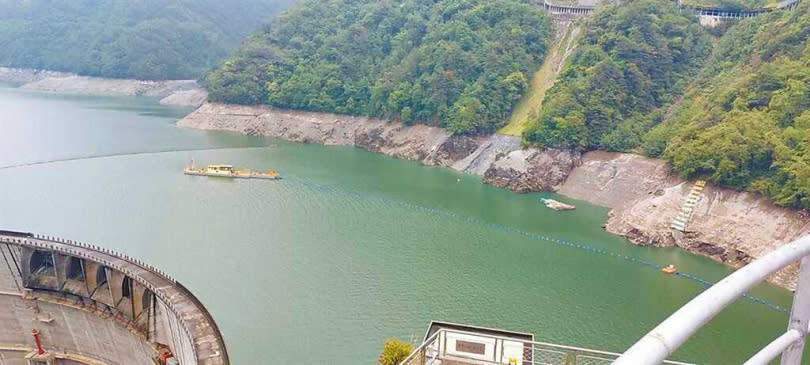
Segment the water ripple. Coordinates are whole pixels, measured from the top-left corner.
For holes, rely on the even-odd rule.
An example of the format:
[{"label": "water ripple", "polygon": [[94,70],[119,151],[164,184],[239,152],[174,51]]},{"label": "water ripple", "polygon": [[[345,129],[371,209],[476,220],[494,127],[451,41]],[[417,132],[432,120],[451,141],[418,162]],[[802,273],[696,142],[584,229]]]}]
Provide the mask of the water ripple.
[{"label": "water ripple", "polygon": [[[490,222],[474,217],[464,215],[441,209],[433,208],[417,204],[394,199],[389,197],[364,195],[354,191],[320,183],[294,176],[285,176],[284,180],[295,182],[316,191],[339,194],[349,197],[393,205],[443,216],[474,225],[479,225],[502,231],[518,234],[536,241],[542,241],[595,254],[601,255],[659,271],[664,265],[619,253],[609,251],[583,243],[566,240],[526,231],[503,224]],[[742,297],[753,303],[763,305],[774,311],[782,313],[789,313],[788,309],[759,297],[745,293]],[[705,290],[715,284],[715,283],[687,273],[677,272],[673,276],[700,284]]]}]

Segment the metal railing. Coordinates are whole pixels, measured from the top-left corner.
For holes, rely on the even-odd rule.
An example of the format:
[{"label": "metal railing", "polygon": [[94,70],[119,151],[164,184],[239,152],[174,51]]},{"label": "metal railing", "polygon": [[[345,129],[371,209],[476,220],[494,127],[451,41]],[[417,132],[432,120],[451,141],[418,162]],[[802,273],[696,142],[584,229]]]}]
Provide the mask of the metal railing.
[{"label": "metal railing", "polygon": [[[448,329],[439,329],[411,353],[400,365],[425,365],[440,364],[445,361],[455,364],[495,365],[607,365],[614,362],[621,354],[616,353],[519,339],[507,337]],[[478,351],[459,351],[458,344],[462,340],[468,340],[479,345]],[[664,361],[665,364],[682,365],[688,364],[672,361]]]},{"label": "metal railing", "polygon": [[543,0],[544,8],[553,14],[578,14],[585,15],[590,14],[594,12],[596,8],[595,6],[579,5],[559,5],[551,3],[547,0]]},{"label": "metal railing", "polygon": [[696,297],[678,310],[642,338],[615,361],[616,365],[635,365],[658,364],[676,350],[698,330],[721,311],[756,285],[764,281],[771,275],[797,261],[801,260],[798,283],[794,294],[792,308],[786,332],[755,354],[745,363],[746,365],[767,364],[781,355],[781,365],[800,365],[810,318],[810,252],[810,234],[779,248],[733,273]]},{"label": "metal railing", "polygon": [[695,15],[704,16],[709,16],[730,19],[734,19],[749,18],[764,14],[769,13],[775,10],[790,10],[795,8],[801,0],[784,0],[780,2],[774,7],[767,7],[742,9],[704,6],[688,4],[683,4],[681,0],[676,0],[679,9],[681,10],[685,9],[694,12]]}]

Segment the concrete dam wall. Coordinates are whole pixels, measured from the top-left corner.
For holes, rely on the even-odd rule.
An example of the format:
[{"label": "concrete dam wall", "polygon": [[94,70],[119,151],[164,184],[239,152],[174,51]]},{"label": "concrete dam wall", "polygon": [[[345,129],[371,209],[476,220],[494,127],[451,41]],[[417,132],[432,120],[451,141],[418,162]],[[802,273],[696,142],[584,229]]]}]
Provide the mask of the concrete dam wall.
[{"label": "concrete dam wall", "polygon": [[179,364],[228,365],[229,361],[224,341],[213,319],[197,298],[179,283],[161,271],[137,260],[103,248],[62,239],[0,230],[0,339],[0,365],[30,364],[163,364],[163,359],[170,353]]}]

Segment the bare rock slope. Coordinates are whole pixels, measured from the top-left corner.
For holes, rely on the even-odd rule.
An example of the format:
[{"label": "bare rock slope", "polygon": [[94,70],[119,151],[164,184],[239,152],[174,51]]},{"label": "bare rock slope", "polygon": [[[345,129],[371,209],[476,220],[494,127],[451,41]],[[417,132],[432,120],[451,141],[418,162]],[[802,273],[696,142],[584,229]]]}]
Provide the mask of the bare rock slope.
[{"label": "bare rock slope", "polygon": [[193,80],[174,80],[154,81],[123,79],[114,79],[80,76],[75,74],[41,70],[6,68],[0,67],[0,83],[7,83],[18,85],[24,89],[52,92],[102,96],[140,96],[162,98],[161,103],[167,105],[200,106],[206,101],[208,94]]},{"label": "bare rock slope", "polygon": [[[673,175],[668,165],[663,161],[630,154],[599,152],[591,152],[584,155],[580,166],[573,171],[559,192],[568,196],[611,208],[606,226],[607,231],[623,236],[635,244],[655,246],[677,246],[692,252],[706,256],[734,267],[740,267],[782,245],[810,232],[810,219],[800,212],[775,206],[767,198],[754,194],[708,185],[694,210],[684,232],[672,230],[670,226],[690,191],[692,184]],[[796,282],[796,267],[790,267],[776,274],[769,281],[792,289]]]},{"label": "bare rock slope", "polygon": [[33,82],[52,77],[67,77],[72,76],[72,74],[53,71],[11,68],[0,67],[0,82],[9,84],[20,85]]},{"label": "bare rock slope", "polygon": [[580,156],[569,151],[546,150],[530,149],[512,151],[503,157],[494,161],[484,174],[483,181],[485,183],[523,193],[537,191],[556,191],[577,164]]},{"label": "bare rock slope", "polygon": [[[454,145],[457,139],[451,138],[450,133],[440,128],[422,125],[408,126],[397,123],[388,123],[374,118],[275,109],[262,106],[238,106],[208,103],[178,122],[178,126],[200,129],[215,130],[227,130],[252,135],[270,136],[297,142],[337,145],[356,146],[372,152],[377,152],[403,159],[421,161],[426,164],[446,166],[450,163],[448,156],[455,155]],[[467,142],[460,144],[459,148],[471,148]]]}]

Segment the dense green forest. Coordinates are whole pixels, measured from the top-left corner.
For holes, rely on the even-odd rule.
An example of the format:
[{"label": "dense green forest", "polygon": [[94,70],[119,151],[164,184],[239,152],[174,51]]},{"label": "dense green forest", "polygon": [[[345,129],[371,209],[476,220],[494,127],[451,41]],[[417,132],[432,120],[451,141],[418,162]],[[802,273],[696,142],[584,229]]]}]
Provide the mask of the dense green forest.
[{"label": "dense green forest", "polygon": [[696,86],[686,94],[683,101],[673,112],[673,116],[645,136],[645,149],[649,155],[665,157],[680,174],[686,177],[703,177],[723,185],[760,192],[771,197],[777,204],[810,209],[810,40],[810,2],[802,2],[796,10],[777,12],[741,22],[730,28],[718,45],[713,57],[696,81]]},{"label": "dense green forest", "polygon": [[246,35],[270,21],[271,17],[294,0],[243,0],[235,1],[201,0],[0,0],[0,66],[45,69],[79,73],[84,75],[123,78],[154,79],[187,79],[200,77],[236,49]]},{"label": "dense green forest", "polygon": [[636,0],[621,6],[606,6],[589,19],[578,42],[577,50],[571,55],[554,86],[547,93],[537,122],[524,133],[527,142],[546,147],[572,148],[580,150],[603,149],[614,151],[628,151],[640,145],[642,136],[664,117],[660,109],[679,95],[692,77],[697,73],[712,49],[708,33],[694,20],[681,15],[673,2],[662,0]]},{"label": "dense green forest", "polygon": [[297,6],[277,18],[262,31],[249,38],[235,56],[207,76],[205,82],[212,100],[233,103],[251,104],[264,103],[279,107],[381,117],[411,123],[426,123],[443,126],[457,133],[492,132],[506,122],[513,106],[526,88],[528,78],[543,61],[551,25],[543,9],[525,0],[414,0],[392,1],[362,0],[302,0]]},{"label": "dense green forest", "polygon": [[718,41],[711,54],[708,36],[696,23],[679,15],[665,1],[641,0],[622,8],[605,8],[588,21],[578,49],[566,65],[557,83],[547,94],[543,110],[536,123],[524,135],[527,142],[540,146],[588,150],[599,149],[640,153],[666,159],[684,178],[703,178],[728,187],[763,193],[779,205],[810,209],[810,34],[810,3],[804,2],[795,10],[775,12],[735,23]]}]

